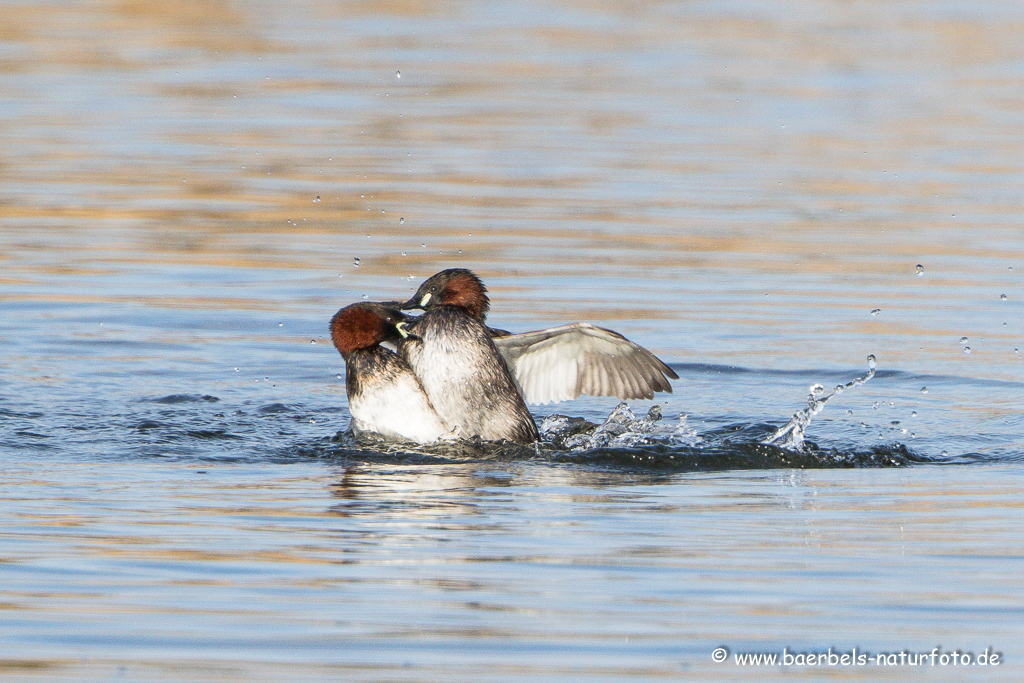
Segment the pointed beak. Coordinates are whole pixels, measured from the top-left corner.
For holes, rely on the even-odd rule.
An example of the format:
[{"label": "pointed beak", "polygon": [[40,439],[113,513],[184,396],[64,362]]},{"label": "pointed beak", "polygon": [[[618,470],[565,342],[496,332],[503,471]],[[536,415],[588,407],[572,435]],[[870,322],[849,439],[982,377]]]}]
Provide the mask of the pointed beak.
[{"label": "pointed beak", "polygon": [[424,309],[431,296],[429,293],[419,298],[418,292],[415,296],[401,305],[401,310]]}]

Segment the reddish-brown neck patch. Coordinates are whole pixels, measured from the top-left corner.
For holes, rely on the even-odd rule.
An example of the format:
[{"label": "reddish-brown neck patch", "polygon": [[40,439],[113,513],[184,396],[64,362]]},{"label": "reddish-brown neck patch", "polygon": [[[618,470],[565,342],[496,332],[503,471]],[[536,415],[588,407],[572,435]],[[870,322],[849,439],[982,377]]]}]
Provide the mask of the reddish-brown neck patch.
[{"label": "reddish-brown neck patch", "polygon": [[441,303],[458,307],[463,309],[470,315],[482,320],[489,308],[489,300],[486,294],[486,290],[481,281],[470,273],[456,275],[449,280],[441,294]]},{"label": "reddish-brown neck patch", "polygon": [[338,311],[331,321],[330,328],[332,341],[341,354],[351,353],[356,350],[370,348],[377,345],[386,338],[384,323],[377,315],[356,303]]}]

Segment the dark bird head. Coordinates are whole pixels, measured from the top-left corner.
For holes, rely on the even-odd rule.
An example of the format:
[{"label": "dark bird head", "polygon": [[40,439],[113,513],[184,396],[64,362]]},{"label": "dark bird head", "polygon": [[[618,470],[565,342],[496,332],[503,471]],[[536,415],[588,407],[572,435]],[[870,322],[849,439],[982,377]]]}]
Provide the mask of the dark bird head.
[{"label": "dark bird head", "polygon": [[382,303],[363,302],[350,305],[338,311],[331,320],[330,327],[332,342],[341,354],[345,355],[360,349],[372,348],[384,342],[396,343],[410,335],[406,327],[412,319],[399,310],[400,302],[388,302]]},{"label": "dark bird head", "polygon": [[489,308],[489,299],[486,294],[486,288],[478,277],[468,269],[456,268],[442,271],[432,276],[421,285],[414,296],[401,306],[402,310],[417,309],[427,310],[437,306],[446,305],[460,308],[473,317],[483,320]]}]

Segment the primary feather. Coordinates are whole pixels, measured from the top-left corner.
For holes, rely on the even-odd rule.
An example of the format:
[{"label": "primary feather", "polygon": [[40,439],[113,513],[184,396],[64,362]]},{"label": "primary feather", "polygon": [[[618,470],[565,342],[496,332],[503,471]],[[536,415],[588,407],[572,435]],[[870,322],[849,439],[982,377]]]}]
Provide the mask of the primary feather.
[{"label": "primary feather", "polygon": [[493,337],[493,341],[511,370],[527,403],[540,404],[573,399],[583,394],[598,396],[615,396],[624,400],[653,398],[655,391],[673,392],[668,378],[678,379],[677,374],[649,351],[613,331],[586,323],[574,323],[544,330]]}]

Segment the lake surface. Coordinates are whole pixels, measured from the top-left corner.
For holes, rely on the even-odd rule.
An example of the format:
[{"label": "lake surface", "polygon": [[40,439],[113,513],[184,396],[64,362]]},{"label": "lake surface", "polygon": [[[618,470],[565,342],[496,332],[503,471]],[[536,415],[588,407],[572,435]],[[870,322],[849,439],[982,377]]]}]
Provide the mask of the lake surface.
[{"label": "lake surface", "polygon": [[[774,3],[456,2],[112,2],[45,4],[29,0],[5,4],[0,22],[0,680],[147,680],[568,681],[691,680],[1020,681],[1024,673],[1024,116],[1024,9],[1011,2]],[[679,372],[672,394],[630,405],[638,417],[658,405],[662,436],[588,449],[475,447],[411,450],[349,440],[343,363],[326,334],[329,317],[351,301],[405,299],[428,275],[453,266],[474,268],[491,289],[491,324],[518,332],[581,319],[617,330],[654,351]],[[938,653],[925,664],[742,666],[735,655],[784,652]],[[806,405],[811,385],[832,389],[865,376],[873,354],[878,374],[832,398],[810,422],[802,451],[760,444]],[[588,398],[533,409],[539,420],[557,412],[602,424],[618,401]],[[999,654],[999,664],[958,664],[987,650]]]}]

